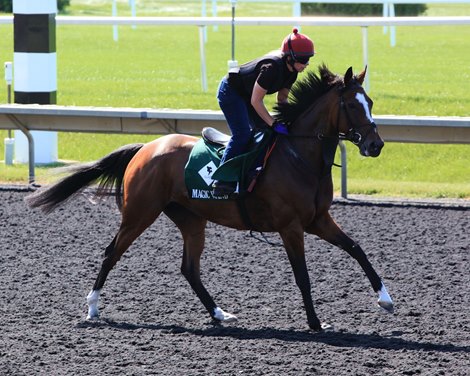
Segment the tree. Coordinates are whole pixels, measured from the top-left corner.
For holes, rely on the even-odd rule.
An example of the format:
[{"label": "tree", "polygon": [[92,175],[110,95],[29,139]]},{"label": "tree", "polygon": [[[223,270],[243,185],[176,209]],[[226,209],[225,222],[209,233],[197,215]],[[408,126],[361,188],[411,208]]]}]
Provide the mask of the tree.
[{"label": "tree", "polygon": [[[302,14],[314,14],[318,15],[321,14],[338,15],[361,16],[377,16],[382,15],[383,4],[351,4],[339,3],[332,4],[318,3],[314,4],[310,3],[301,3]],[[395,7],[395,12],[397,16],[417,16],[420,14],[425,12],[427,8],[425,4],[397,4]]]}]

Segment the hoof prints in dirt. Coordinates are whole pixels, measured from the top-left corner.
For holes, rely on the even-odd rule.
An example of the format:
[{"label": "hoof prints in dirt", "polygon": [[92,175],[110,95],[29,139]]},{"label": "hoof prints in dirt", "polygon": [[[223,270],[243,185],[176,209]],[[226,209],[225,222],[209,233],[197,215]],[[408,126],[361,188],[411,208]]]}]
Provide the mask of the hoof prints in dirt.
[{"label": "hoof prints in dirt", "polygon": [[[216,325],[210,318],[179,271],[182,252],[181,238],[174,225],[163,216],[137,240],[110,274],[101,296],[101,320],[86,322],[86,297],[96,278],[105,248],[112,239],[119,225],[120,215],[111,199],[94,206],[81,196],[48,216],[26,208],[23,202],[26,192],[1,191],[0,196],[0,237],[2,241],[0,257],[0,326],[2,345],[0,349],[0,374],[11,375],[365,375],[467,375],[470,365],[469,268],[470,210],[450,208],[388,207],[333,204],[332,216],[362,247],[385,282],[396,305],[394,315],[383,314],[375,305],[376,298],[358,264],[342,251],[312,236],[306,236],[306,254],[316,309],[320,320],[334,325],[334,332],[314,333],[308,330],[303,305],[284,250],[251,239],[247,234],[210,224],[207,229],[206,249],[202,259],[202,278],[218,305],[240,318],[236,323]],[[279,241],[276,235],[269,234],[270,240]]]}]

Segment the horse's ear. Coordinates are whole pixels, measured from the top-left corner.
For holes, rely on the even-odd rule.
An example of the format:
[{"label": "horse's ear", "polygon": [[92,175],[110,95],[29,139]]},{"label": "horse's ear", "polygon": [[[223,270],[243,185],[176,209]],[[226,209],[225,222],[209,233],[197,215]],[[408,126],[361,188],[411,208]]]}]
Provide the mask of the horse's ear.
[{"label": "horse's ear", "polygon": [[353,78],[353,74],[352,67],[349,67],[344,76],[344,82],[345,86],[349,86],[348,85],[352,79]]},{"label": "horse's ear", "polygon": [[364,81],[366,75],[367,69],[367,64],[364,69],[357,77],[357,81],[362,85]]}]

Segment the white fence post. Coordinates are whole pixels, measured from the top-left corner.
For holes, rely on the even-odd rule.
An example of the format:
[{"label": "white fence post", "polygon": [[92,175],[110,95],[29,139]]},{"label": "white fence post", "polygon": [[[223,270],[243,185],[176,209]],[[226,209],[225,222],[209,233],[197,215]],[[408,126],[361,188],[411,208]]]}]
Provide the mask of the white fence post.
[{"label": "white fence post", "polygon": [[[364,66],[368,66],[368,30],[367,26],[363,26],[362,28],[361,26],[362,32],[363,52],[363,60]],[[369,78],[370,74],[370,70],[369,69],[369,74],[366,74],[364,87],[366,92],[368,92],[370,88],[370,83]]]},{"label": "white fence post", "polygon": [[204,35],[206,30],[206,26],[199,26],[199,31],[200,49],[201,71],[201,80],[202,88],[203,92],[207,92],[208,88],[207,83],[206,62],[205,55],[205,44]]}]

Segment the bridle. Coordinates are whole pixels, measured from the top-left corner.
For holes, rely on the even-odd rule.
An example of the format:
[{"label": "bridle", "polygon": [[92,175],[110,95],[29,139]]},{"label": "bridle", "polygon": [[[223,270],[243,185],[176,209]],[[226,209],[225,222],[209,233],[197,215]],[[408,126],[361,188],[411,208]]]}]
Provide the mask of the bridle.
[{"label": "bridle", "polygon": [[[375,122],[367,123],[368,124],[355,125],[353,121],[346,105],[345,104],[343,95],[347,88],[343,88],[340,97],[339,102],[340,100],[338,115],[337,124],[339,124],[341,112],[345,114],[349,127],[348,131],[346,133],[338,132],[338,138],[341,140],[347,140],[358,146],[361,146],[365,139],[366,139],[370,132],[374,131],[377,127]],[[364,127],[370,127],[366,132],[364,137],[357,130]]]},{"label": "bridle", "polygon": [[[296,135],[290,134],[286,137],[290,137],[297,138],[299,137],[304,138],[314,138],[320,140],[327,138],[332,138],[340,140],[345,140],[349,141],[358,146],[361,146],[365,139],[366,139],[370,132],[374,131],[377,127],[375,122],[367,123],[368,124],[355,125],[345,103],[344,98],[344,94],[350,87],[340,89],[339,104],[339,108],[336,123],[338,126],[340,122],[340,118],[343,112],[349,127],[347,132],[339,132],[338,130],[338,135],[326,135],[322,132],[312,135],[294,134]],[[366,127],[370,127],[367,131],[363,137],[357,130],[361,128]]]}]

